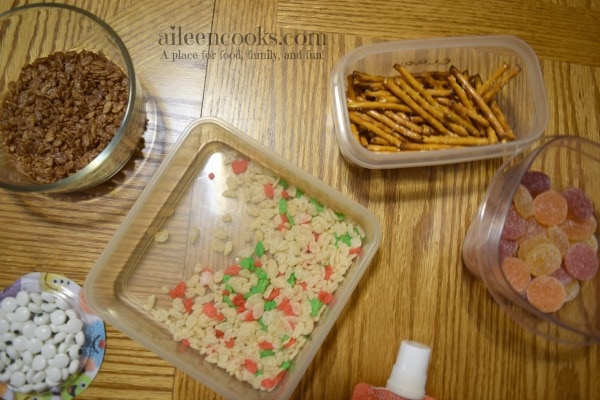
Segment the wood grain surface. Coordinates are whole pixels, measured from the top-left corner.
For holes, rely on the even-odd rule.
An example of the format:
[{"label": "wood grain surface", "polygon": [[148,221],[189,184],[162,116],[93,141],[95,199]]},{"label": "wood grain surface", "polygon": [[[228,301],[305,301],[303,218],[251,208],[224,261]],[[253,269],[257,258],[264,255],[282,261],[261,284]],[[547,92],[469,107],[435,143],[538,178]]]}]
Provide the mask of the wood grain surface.
[{"label": "wood grain surface", "polygon": [[[149,120],[144,149],[114,179],[84,193],[67,195],[14,194],[0,189],[0,289],[7,286],[24,273],[46,270],[68,276],[80,284],[185,126],[203,115],[223,118],[296,165],[373,211],[383,226],[383,241],[379,252],[294,393],[293,399],[349,399],[353,388],[359,381],[384,386],[402,338],[429,344],[433,349],[426,391],[438,399],[600,399],[600,347],[567,347],[538,338],[518,326],[496,305],[481,282],[472,277],[462,264],[461,251],[464,235],[491,178],[504,159],[496,159],[452,165],[394,170],[365,170],[346,163],[339,152],[334,130],[329,91],[330,73],[338,58],[360,45],[400,39],[492,34],[515,34],[528,42],[539,56],[551,111],[545,135],[568,134],[600,141],[600,6],[599,0],[414,1],[282,0],[278,1],[174,0],[166,2],[142,1],[67,1],[94,13],[111,25],[128,46],[145,93]],[[99,374],[80,399],[218,399],[222,398],[108,325],[106,356]],[[233,43],[168,46],[160,43],[161,34],[171,33],[177,26],[188,32],[294,35],[322,34],[326,41],[316,45],[290,43],[284,51],[304,53],[302,60],[252,60],[247,57],[253,46]],[[163,56],[178,51],[215,53],[212,59],[172,60]],[[0,13],[28,2],[1,0]],[[222,58],[239,51],[245,59]],[[307,50],[318,58],[308,60]]]}]

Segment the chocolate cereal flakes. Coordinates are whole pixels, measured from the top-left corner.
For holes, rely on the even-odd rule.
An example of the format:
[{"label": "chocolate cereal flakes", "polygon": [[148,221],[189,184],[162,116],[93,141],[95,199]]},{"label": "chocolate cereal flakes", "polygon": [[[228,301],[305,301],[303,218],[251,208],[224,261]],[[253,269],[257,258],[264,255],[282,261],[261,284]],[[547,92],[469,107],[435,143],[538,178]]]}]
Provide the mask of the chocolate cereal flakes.
[{"label": "chocolate cereal flakes", "polygon": [[102,151],[113,138],[125,115],[129,94],[129,80],[125,73],[102,53],[83,51],[56,52],[24,66],[18,79],[8,84],[8,91],[3,97],[0,104],[0,147],[14,163],[16,169],[38,183],[51,183],[71,175],[87,165]]}]

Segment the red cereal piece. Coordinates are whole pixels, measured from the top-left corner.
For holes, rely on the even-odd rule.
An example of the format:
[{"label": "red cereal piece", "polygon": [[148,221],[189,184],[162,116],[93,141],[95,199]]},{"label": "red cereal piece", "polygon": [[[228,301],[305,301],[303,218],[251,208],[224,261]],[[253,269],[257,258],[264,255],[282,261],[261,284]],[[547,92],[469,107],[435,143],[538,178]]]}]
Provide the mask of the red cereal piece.
[{"label": "red cereal piece", "polygon": [[525,233],[526,226],[525,221],[517,212],[514,206],[511,206],[508,212],[504,223],[504,227],[502,233],[502,238],[508,240],[516,240]]},{"label": "red cereal piece", "polygon": [[275,193],[273,185],[270,183],[265,183],[264,186],[264,193],[267,198],[272,199],[274,198]]},{"label": "red cereal piece", "polygon": [[186,298],[183,300],[183,304],[185,309],[187,313],[191,313],[192,312],[192,308],[194,304],[194,303],[193,299],[189,298]]},{"label": "red cereal piece", "polygon": [[562,260],[562,256],[559,249],[553,243],[541,243],[530,250],[525,259],[525,261],[529,267],[531,275],[538,276],[550,275],[561,267]]},{"label": "red cereal piece", "polygon": [[169,291],[169,296],[174,299],[177,298],[181,298],[185,297],[186,287],[186,285],[184,281],[180,281],[172,290]]},{"label": "red cereal piece", "polygon": [[258,268],[261,268],[263,265],[261,260],[259,259],[255,259],[253,265]]},{"label": "red cereal piece", "polygon": [[524,185],[519,185],[513,199],[513,203],[517,211],[521,217],[526,218],[533,216],[533,197]]},{"label": "red cereal piece", "polygon": [[362,248],[360,247],[353,247],[355,248],[350,248],[349,250],[349,254],[358,254],[360,253]]},{"label": "red cereal piece", "polygon": [[565,268],[567,272],[575,278],[581,280],[587,280],[593,278],[598,271],[599,263],[598,257],[595,251],[589,244],[583,242],[579,242],[572,245],[565,257]]},{"label": "red cereal piece", "polygon": [[215,178],[215,174],[211,172],[211,173],[208,174],[208,178],[211,180],[213,180]]},{"label": "red cereal piece", "polygon": [[565,302],[567,293],[563,284],[556,278],[549,276],[542,276],[533,279],[526,290],[527,298],[530,303],[541,312],[548,313],[554,312],[559,310]]},{"label": "red cereal piece", "polygon": [[272,301],[273,300],[277,297],[279,296],[281,289],[279,288],[274,288],[271,292],[267,298],[268,301]]},{"label": "red cereal piece", "polygon": [[291,196],[290,196],[288,191],[284,189],[283,191],[282,189],[281,196],[282,198],[287,200],[291,198]]},{"label": "red cereal piece", "polygon": [[593,215],[593,205],[590,199],[585,192],[576,188],[568,188],[561,193],[566,200],[568,205],[568,217],[578,222],[584,222]]},{"label": "red cereal piece", "polygon": [[295,338],[291,338],[282,346],[286,349],[287,349],[294,345],[297,341]]},{"label": "red cereal piece", "polygon": [[247,167],[248,167],[249,161],[246,159],[237,159],[231,162],[232,170],[235,174],[240,174],[246,171]]},{"label": "red cereal piece", "polygon": [[233,348],[235,345],[235,339],[233,338],[228,339],[230,340],[225,341],[225,346],[228,348]]},{"label": "red cereal piece", "polygon": [[529,285],[531,278],[528,265],[521,259],[514,257],[505,258],[501,265],[502,270],[508,282],[515,291],[519,293],[523,293]]},{"label": "red cereal piece", "polygon": [[277,309],[278,309],[288,316],[294,316],[297,314],[295,314],[292,306],[290,303],[290,299],[286,298],[285,297],[277,307]]},{"label": "red cereal piece", "polygon": [[272,379],[268,378],[265,379],[261,381],[261,385],[264,389],[269,390],[273,388],[279,383],[282,381],[286,373],[286,371],[281,371],[280,373],[273,378]]},{"label": "red cereal piece", "polygon": [[563,196],[558,192],[554,190],[550,190],[536,196],[533,202],[534,212],[534,216],[538,222],[544,225],[549,226],[559,225],[565,221],[567,216],[568,208],[567,202]]},{"label": "red cereal piece", "polygon": [[209,317],[212,318],[217,319],[219,315],[218,309],[216,308],[214,304],[209,302],[210,303],[205,303],[203,307],[203,313]]},{"label": "red cereal piece", "polygon": [[324,304],[328,304],[333,300],[333,296],[331,293],[323,291],[321,291],[317,296],[319,300],[320,301]]},{"label": "red cereal piece", "polygon": [[533,197],[535,197],[539,194],[550,190],[551,186],[551,180],[549,176],[542,172],[538,171],[528,171],[523,176],[521,184],[526,187]]},{"label": "red cereal piece", "polygon": [[597,226],[597,219],[593,216],[582,222],[578,222],[568,218],[565,222],[560,225],[561,229],[565,232],[570,241],[578,241],[587,240],[589,236],[592,236],[596,230]]},{"label": "red cereal piece", "polygon": [[236,276],[238,275],[241,270],[241,268],[239,265],[235,264],[226,268],[224,272],[225,275]]},{"label": "red cereal piece", "polygon": [[252,374],[256,374],[258,371],[258,367],[256,363],[253,360],[249,359],[245,359],[244,362],[243,366],[246,370]]},{"label": "red cereal piece", "polygon": [[273,344],[271,342],[265,341],[263,341],[258,343],[259,347],[264,350],[273,350],[274,348]]},{"label": "red cereal piece", "polygon": [[328,264],[325,268],[325,272],[324,277],[325,280],[329,280],[331,277],[333,273],[333,268],[332,266]]},{"label": "red cereal piece", "polygon": [[184,339],[180,341],[177,347],[177,351],[181,353],[185,352],[190,345],[190,343],[188,339]]}]

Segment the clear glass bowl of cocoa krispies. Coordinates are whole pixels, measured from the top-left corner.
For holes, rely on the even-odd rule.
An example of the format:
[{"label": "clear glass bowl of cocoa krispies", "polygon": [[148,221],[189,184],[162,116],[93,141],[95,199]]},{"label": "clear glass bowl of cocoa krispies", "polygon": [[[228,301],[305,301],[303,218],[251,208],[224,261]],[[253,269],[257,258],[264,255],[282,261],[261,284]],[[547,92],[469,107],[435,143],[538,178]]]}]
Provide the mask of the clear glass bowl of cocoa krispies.
[{"label": "clear glass bowl of cocoa krispies", "polygon": [[135,152],[144,130],[145,118],[141,88],[126,46],[113,29],[98,17],[82,9],[68,5],[54,4],[34,4],[15,8],[0,14],[0,68],[2,75],[0,82],[0,188],[19,192],[71,192],[90,188],[110,178],[122,168]]}]

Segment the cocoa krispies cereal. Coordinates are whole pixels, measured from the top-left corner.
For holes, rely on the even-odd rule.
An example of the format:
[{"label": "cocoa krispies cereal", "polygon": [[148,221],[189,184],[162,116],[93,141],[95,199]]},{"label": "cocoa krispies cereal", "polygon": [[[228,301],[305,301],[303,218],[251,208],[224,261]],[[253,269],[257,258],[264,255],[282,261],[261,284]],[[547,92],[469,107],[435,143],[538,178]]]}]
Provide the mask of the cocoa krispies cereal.
[{"label": "cocoa krispies cereal", "polygon": [[[197,265],[192,275],[150,297],[147,306],[153,309],[154,318],[167,326],[182,351],[197,350],[208,361],[216,364],[238,379],[250,383],[254,388],[269,391],[274,389],[293,365],[294,359],[306,342],[328,305],[335,300],[335,292],[354,260],[361,251],[365,235],[361,227],[342,214],[324,206],[298,188],[274,176],[257,164],[238,156],[224,162],[231,166],[225,196],[243,202],[249,218],[250,241],[238,248],[239,243],[235,243],[233,249],[212,249],[223,253],[231,251],[232,262],[226,266]],[[161,297],[168,307],[155,307]]]},{"label": "cocoa krispies cereal", "polygon": [[126,112],[129,95],[129,80],[125,73],[102,53],[82,51],[56,52],[24,66],[17,80],[8,84],[9,89],[0,101],[0,146],[14,164],[16,169],[38,183],[51,183],[68,176],[89,164],[110,142],[119,128]]}]

